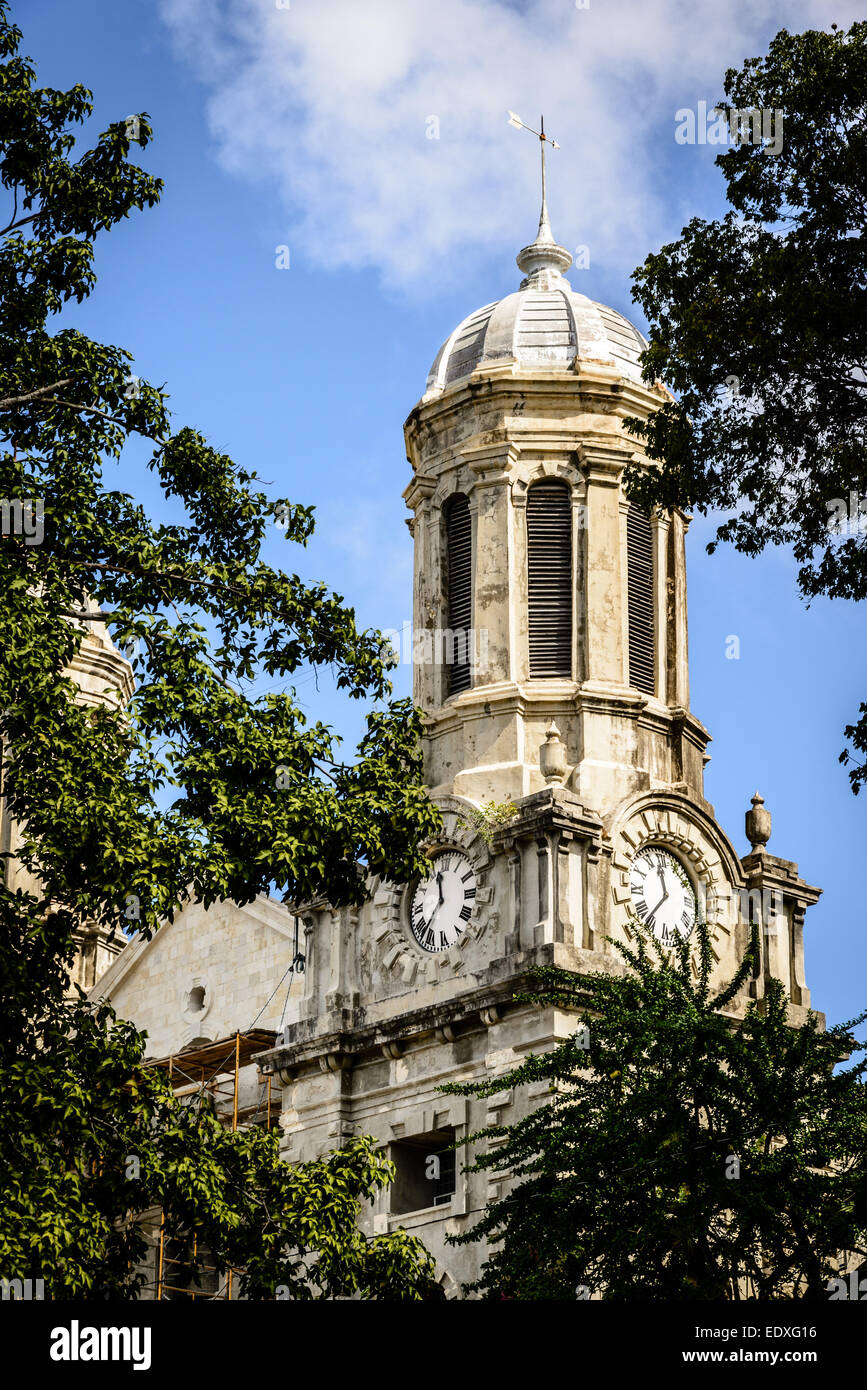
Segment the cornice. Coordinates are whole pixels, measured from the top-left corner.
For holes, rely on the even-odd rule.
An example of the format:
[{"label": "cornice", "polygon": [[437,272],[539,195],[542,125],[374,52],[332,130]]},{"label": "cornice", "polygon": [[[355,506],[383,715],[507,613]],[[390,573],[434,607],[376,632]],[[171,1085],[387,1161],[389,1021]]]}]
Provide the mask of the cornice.
[{"label": "cornice", "polygon": [[[362,1057],[400,1056],[408,1044],[426,1036],[435,1036],[440,1041],[453,1041],[461,1028],[493,1027],[507,1015],[534,1007],[515,997],[532,988],[531,969],[545,965],[558,965],[579,974],[590,969],[606,968],[607,958],[558,943],[547,944],[490,962],[488,981],[440,1003],[402,1010],[390,1017],[368,1022],[364,1008],[335,1010],[325,1019],[321,1016],[305,1018],[285,1029],[280,1042],[252,1058],[265,1074],[278,1074],[287,1081],[302,1067],[314,1065],[324,1072],[337,1073],[350,1070]],[[623,973],[614,962],[612,973]]]},{"label": "cornice", "polygon": [[813,906],[822,894],[823,890],[809,884],[799,876],[797,863],[774,856],[763,850],[756,850],[742,858],[740,862],[748,885],[757,883],[778,887],[786,894],[796,899],[799,907]]},{"label": "cornice", "polygon": [[513,400],[517,388],[525,400],[531,400],[536,407],[560,405],[565,397],[579,412],[594,413],[590,407],[595,400],[609,407],[614,402],[620,415],[649,415],[661,407],[669,397],[664,388],[650,387],[619,375],[618,368],[584,362],[579,370],[554,373],[542,370],[534,374],[507,362],[498,368],[487,365],[456,385],[421,398],[403,424],[408,447],[421,429],[436,427],[437,433],[446,427],[449,416],[462,416],[482,398],[487,403]]}]

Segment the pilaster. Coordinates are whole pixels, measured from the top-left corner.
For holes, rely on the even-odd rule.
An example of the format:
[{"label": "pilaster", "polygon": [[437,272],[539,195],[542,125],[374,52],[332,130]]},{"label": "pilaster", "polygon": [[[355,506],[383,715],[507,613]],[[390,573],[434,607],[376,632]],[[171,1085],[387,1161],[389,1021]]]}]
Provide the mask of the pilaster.
[{"label": "pilaster", "polygon": [[474,476],[470,494],[471,513],[474,517],[474,548],[473,629],[485,643],[487,654],[486,672],[476,672],[475,683],[485,685],[511,679],[513,662],[511,624],[512,603],[510,539],[512,528],[510,492],[511,468],[518,456],[516,447],[506,441],[495,444],[463,449],[460,454]]},{"label": "pilaster", "polygon": [[750,920],[759,920],[761,927],[761,968],[750,990],[754,997],[762,997],[768,980],[774,977],[782,982],[792,1003],[806,1010],[810,1007],[810,992],[806,985],[803,928],[806,909],[818,901],[822,890],[809,885],[799,876],[797,864],[768,854],[763,848],[757,848],[741,860],[746,883]]},{"label": "pilaster", "polygon": [[620,487],[623,470],[633,457],[633,452],[610,442],[583,440],[577,443],[578,458],[587,484],[586,503],[587,524],[583,589],[586,596],[587,630],[586,678],[591,681],[625,684],[627,663],[625,585],[625,531],[621,515],[622,492]]}]

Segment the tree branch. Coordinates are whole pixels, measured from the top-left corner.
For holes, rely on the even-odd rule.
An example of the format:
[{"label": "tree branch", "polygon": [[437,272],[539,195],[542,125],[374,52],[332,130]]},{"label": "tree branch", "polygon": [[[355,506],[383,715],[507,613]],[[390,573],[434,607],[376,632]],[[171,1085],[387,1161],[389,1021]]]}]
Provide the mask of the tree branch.
[{"label": "tree branch", "polygon": [[37,211],[23,218],[11,222],[4,228],[0,232],[0,236],[5,235],[11,231],[32,221],[51,210],[47,208],[42,208]]},{"label": "tree branch", "polygon": [[60,405],[78,411],[85,411],[99,416],[129,432],[133,432],[162,445],[168,444],[167,439],[136,426],[97,407],[53,397],[44,403],[50,405]]},{"label": "tree branch", "polygon": [[8,410],[28,402],[57,389],[73,384],[73,378],[65,378],[27,393],[13,397],[0,398],[0,410]]},{"label": "tree branch", "polygon": [[211,581],[192,577],[178,572],[162,571],[151,573],[143,569],[133,569],[112,564],[86,560],[72,560],[63,562],[75,567],[107,571],[147,580],[171,580],[205,588],[218,592],[231,592],[241,596],[247,596],[247,591],[240,586],[227,582]]},{"label": "tree branch", "polygon": [[107,613],[99,611],[81,612],[77,612],[69,610],[59,610],[58,615],[62,617],[83,621],[106,621],[117,615],[113,613]]}]

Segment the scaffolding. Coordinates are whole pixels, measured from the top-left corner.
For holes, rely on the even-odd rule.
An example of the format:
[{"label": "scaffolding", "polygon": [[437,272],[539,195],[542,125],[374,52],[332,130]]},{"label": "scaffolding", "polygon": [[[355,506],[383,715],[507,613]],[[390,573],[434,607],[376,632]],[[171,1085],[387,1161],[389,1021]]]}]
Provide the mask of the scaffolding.
[{"label": "scaffolding", "polygon": [[[233,1132],[242,1124],[262,1123],[268,1130],[279,1115],[280,1100],[272,1097],[272,1077],[259,1074],[255,1100],[239,1106],[241,1071],[251,1064],[255,1055],[274,1046],[276,1035],[272,1030],[252,1029],[214,1041],[192,1046],[181,1052],[146,1062],[144,1068],[163,1071],[177,1097],[197,1097],[200,1105],[206,1096],[217,1117],[229,1123]],[[211,1300],[231,1300],[233,1295],[233,1276],[239,1272],[230,1268],[220,1281],[216,1266],[208,1264],[206,1251],[202,1263],[198,1264],[199,1248],[195,1233],[192,1239],[192,1267],[213,1284],[214,1288],[196,1287],[183,1277],[190,1261],[177,1253],[166,1233],[164,1212],[160,1210],[155,1299],[178,1297]]]}]

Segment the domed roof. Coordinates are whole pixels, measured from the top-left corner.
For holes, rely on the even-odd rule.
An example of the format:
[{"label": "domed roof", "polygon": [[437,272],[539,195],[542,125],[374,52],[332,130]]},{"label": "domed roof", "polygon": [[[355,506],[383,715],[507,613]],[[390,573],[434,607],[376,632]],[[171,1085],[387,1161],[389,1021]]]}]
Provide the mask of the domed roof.
[{"label": "domed roof", "polygon": [[440,391],[468,377],[480,364],[515,361],[519,367],[569,369],[576,359],[607,363],[615,366],[624,377],[641,381],[639,357],[647,342],[637,328],[620,313],[575,291],[562,273],[573,262],[570,253],[554,241],[544,201],[536,240],[517,255],[517,264],[526,274],[518,290],[500,300],[482,307],[461,322],[440,349],[428,376],[425,394]]}]

